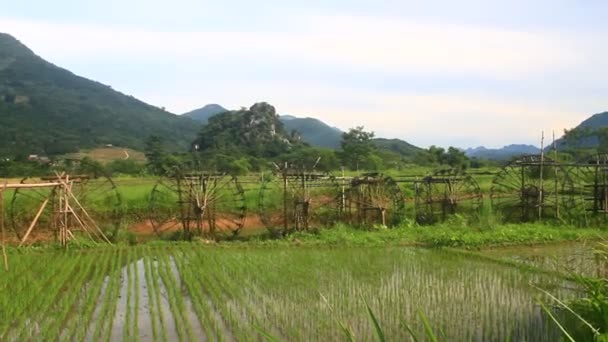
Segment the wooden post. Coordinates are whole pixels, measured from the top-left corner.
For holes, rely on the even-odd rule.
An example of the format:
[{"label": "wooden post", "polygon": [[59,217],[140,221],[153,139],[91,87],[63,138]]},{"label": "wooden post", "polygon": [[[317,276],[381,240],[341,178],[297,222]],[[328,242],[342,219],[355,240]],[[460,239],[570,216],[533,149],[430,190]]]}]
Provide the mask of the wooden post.
[{"label": "wooden post", "polygon": [[[558,190],[559,192],[558,179],[558,168],[554,166],[554,177],[555,175],[554,187],[556,207],[556,215],[559,220],[560,217],[560,208]],[[553,130],[552,134],[554,154],[554,162],[557,163],[558,159],[558,155],[556,142],[555,137],[555,133]]]},{"label": "wooden post", "polygon": [[544,130],[541,134],[541,148],[540,163],[540,167],[539,174],[540,172],[539,189],[539,194],[538,205],[539,203],[538,212],[538,218],[540,222],[542,219],[542,209],[544,204],[543,193],[543,177],[544,155]]},{"label": "wooden post", "polygon": [[[1,240],[1,245],[4,264],[4,267],[7,272],[9,271],[8,258],[6,253],[5,244],[5,237],[4,214],[4,187],[0,189],[0,218]],[[5,183],[5,188],[6,186],[6,181]]]},{"label": "wooden post", "polygon": [[288,188],[287,171],[287,163],[285,163],[284,169],[280,172],[282,172],[283,182],[283,197],[284,225],[283,233],[285,236],[288,232],[288,191],[287,186]]}]

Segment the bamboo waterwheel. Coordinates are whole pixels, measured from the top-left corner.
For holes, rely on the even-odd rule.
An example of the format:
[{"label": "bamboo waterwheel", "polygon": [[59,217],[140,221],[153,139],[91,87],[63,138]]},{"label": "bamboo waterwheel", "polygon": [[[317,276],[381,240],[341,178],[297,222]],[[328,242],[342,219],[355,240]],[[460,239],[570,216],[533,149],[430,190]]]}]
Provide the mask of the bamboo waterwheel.
[{"label": "bamboo waterwheel", "polygon": [[333,225],[339,219],[340,186],[336,177],[322,172],[311,171],[301,168],[295,168],[287,166],[272,174],[265,175],[262,180],[258,206],[262,221],[271,234],[288,234],[295,231],[304,231]]},{"label": "bamboo waterwheel", "polygon": [[178,231],[182,233],[184,238],[189,239],[196,235],[217,238],[222,235],[238,236],[244,225],[246,210],[246,204],[244,191],[237,177],[226,173],[198,171],[188,169],[186,172],[176,171],[174,175],[160,179],[154,186],[150,196],[149,209],[149,221],[156,234],[161,235],[166,233]]},{"label": "bamboo waterwheel", "polygon": [[575,206],[574,198],[575,188],[569,173],[563,165],[543,156],[534,155],[520,158],[504,166],[493,180],[491,191],[491,198],[493,210],[501,216],[506,222],[524,222],[540,220],[562,220]]},{"label": "bamboo waterwheel", "polygon": [[342,214],[345,221],[354,225],[371,227],[369,226],[379,225],[389,227],[395,226],[402,222],[405,216],[405,202],[400,188],[393,178],[379,173],[369,173],[353,178],[350,182],[349,187],[345,192],[342,207]]},{"label": "bamboo waterwheel", "polygon": [[575,189],[577,197],[577,207],[574,214],[580,218],[583,217],[596,223],[602,223],[608,221],[608,154],[599,154],[585,159],[575,164],[571,168],[571,176],[575,185]]},{"label": "bamboo waterwheel", "polygon": [[[74,231],[78,231],[79,222],[74,222],[77,217],[89,217],[91,221],[104,228],[104,232],[111,237],[115,235],[120,227],[122,215],[120,211],[122,199],[115,184],[109,176],[100,174],[95,177],[87,174],[73,175],[63,173],[39,178],[24,178],[19,182],[23,187],[14,190],[8,209],[9,225],[16,237],[21,240],[32,222],[36,220],[37,233],[58,233],[58,227],[63,224],[70,226]],[[77,203],[72,208],[73,215],[63,215],[67,200]],[[59,186],[43,186],[49,183],[66,183]],[[69,195],[69,199],[65,198]]]},{"label": "bamboo waterwheel", "polygon": [[469,175],[465,171],[458,169],[441,169],[436,171],[432,174],[414,182],[416,215],[417,222],[421,224],[431,224],[443,221],[454,215],[462,215],[468,217],[478,215],[483,205],[483,196],[477,182]]}]

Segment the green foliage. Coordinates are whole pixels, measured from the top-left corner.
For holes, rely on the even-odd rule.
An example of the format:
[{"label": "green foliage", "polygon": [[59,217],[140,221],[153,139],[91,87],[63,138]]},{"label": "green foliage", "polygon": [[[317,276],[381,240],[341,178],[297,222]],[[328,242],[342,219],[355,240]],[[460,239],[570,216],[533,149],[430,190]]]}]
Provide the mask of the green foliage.
[{"label": "green foliage", "polygon": [[165,149],[163,140],[160,136],[152,135],[148,137],[145,143],[145,155],[148,162],[147,166],[151,173],[157,175],[162,175],[166,173],[167,163],[167,153]]},{"label": "green foliage", "polygon": [[445,165],[456,168],[465,169],[469,167],[470,163],[469,159],[464,152],[454,147],[449,147],[447,151],[445,149],[433,145],[427,150],[421,151],[416,158],[416,162],[422,165]]},{"label": "green foliage", "polygon": [[48,174],[50,171],[50,165],[37,162],[21,161],[15,161],[8,159],[10,160],[0,160],[0,177],[12,177],[33,176],[42,176]]},{"label": "green foliage", "polygon": [[207,123],[209,118],[220,113],[226,112],[228,110],[223,107],[219,105],[215,104],[208,104],[201,108],[182,114],[185,117],[189,117],[203,124]]},{"label": "green foliage", "polygon": [[310,168],[316,164],[315,170],[325,171],[329,172],[340,168],[340,161],[335,151],[330,149],[303,147],[290,153],[286,154],[279,158],[279,162],[286,162],[297,167]]},{"label": "green foliage", "polygon": [[330,126],[319,120],[312,118],[298,118],[281,116],[281,120],[287,132],[296,132],[300,136],[301,140],[315,147],[336,149],[340,147],[341,136],[342,132]]},{"label": "green foliage", "polygon": [[35,154],[50,156],[74,152],[84,148],[89,148],[107,144],[128,147],[141,150],[144,146],[144,140],[152,133],[174,142],[172,150],[185,149],[196,134],[197,126],[193,120],[174,115],[113,90],[108,86],[80,77],[43,60],[9,35],[0,34],[0,158],[5,156],[13,158],[20,155]]},{"label": "green foliage", "polygon": [[412,162],[418,153],[422,151],[422,149],[399,139],[392,139],[376,138],[372,140],[374,144],[378,149],[380,151],[391,153],[395,156],[399,156],[400,161],[404,163]]},{"label": "green foliage", "polygon": [[296,149],[301,144],[293,139],[286,133],[274,107],[263,102],[254,104],[251,108],[226,112],[210,117],[207,125],[203,126],[197,138],[193,143],[195,150],[204,153],[218,153],[235,156],[248,156],[260,158],[273,158]]},{"label": "green foliage", "polygon": [[420,245],[430,247],[446,247],[477,248],[489,246],[500,246],[530,244],[538,244],[586,239],[597,239],[602,236],[607,236],[607,233],[599,229],[585,229],[569,226],[557,226],[539,224],[499,225],[492,228],[474,228],[465,223],[446,222],[432,227],[423,227],[410,223],[400,227],[391,229],[363,230],[341,225],[331,229],[322,230],[316,233],[299,232],[292,235],[286,240],[278,243],[290,243],[296,241],[300,244],[323,245],[376,246],[399,245]]},{"label": "green foliage", "polygon": [[147,166],[143,164],[134,160],[126,159],[128,160],[116,160],[112,161],[105,166],[106,170],[111,174],[116,174],[131,175],[135,176],[136,175],[140,175],[144,174]]},{"label": "green foliage", "polygon": [[343,165],[353,170],[368,169],[373,169],[377,159],[372,160],[373,153],[377,150],[372,140],[374,137],[374,133],[365,131],[363,126],[359,126],[355,128],[351,128],[348,132],[343,133],[341,145],[342,150],[339,152]]}]

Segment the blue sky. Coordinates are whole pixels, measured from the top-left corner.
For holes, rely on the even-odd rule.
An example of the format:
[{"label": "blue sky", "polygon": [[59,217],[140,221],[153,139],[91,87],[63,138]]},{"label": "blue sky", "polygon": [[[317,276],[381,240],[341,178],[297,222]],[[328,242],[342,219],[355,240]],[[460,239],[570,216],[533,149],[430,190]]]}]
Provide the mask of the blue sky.
[{"label": "blue sky", "polygon": [[182,113],[209,103],[218,103],[228,108],[248,106],[258,101],[268,101],[281,113],[315,117],[342,129],[362,125],[382,137],[401,138],[420,146],[436,145],[465,147],[482,145],[496,147],[511,143],[539,144],[540,132],[561,134],[564,128],[571,128],[593,113],[608,110],[608,1],[538,0],[487,1],[475,0],[451,1],[345,1],[341,0],[281,1],[212,1],[177,0],[169,1],[115,0],[95,1],[56,0],[5,3],[0,14],[0,31],[12,34],[44,58],[69,70],[176,113]]}]

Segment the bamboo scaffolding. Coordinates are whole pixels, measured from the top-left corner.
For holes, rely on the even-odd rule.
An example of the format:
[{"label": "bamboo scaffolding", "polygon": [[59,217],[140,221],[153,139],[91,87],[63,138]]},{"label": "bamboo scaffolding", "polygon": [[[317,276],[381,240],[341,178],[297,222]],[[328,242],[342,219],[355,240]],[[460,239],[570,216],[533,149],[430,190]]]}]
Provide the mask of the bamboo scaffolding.
[{"label": "bamboo scaffolding", "polygon": [[[83,217],[78,219],[84,224],[82,229],[88,230],[92,226],[99,234],[102,239],[109,244],[113,244],[111,242],[97,225],[95,222],[71,190],[71,185],[65,181],[64,182],[60,176],[59,180],[62,185],[65,192],[66,197],[66,212],[72,213],[73,217],[79,217],[74,210],[72,210],[69,204],[69,199],[71,199],[77,207],[83,213]],[[86,222],[85,219],[89,221],[90,222]],[[66,177],[66,180],[70,179]],[[95,234],[95,231],[92,232]]]},{"label": "bamboo scaffolding", "polygon": [[[3,217],[4,213],[4,207],[3,194],[6,189],[12,189],[58,188],[58,199],[54,209],[53,220],[57,233],[57,237],[59,241],[63,246],[67,247],[68,242],[74,238],[74,234],[70,231],[70,221],[74,221],[88,235],[91,240],[100,239],[111,245],[111,243],[72,191],[72,184],[80,179],[78,177],[74,179],[64,173],[56,173],[55,177],[51,178],[52,182],[29,184],[16,183],[10,184],[0,184],[0,225],[2,237],[2,250],[4,256],[5,230]],[[51,200],[50,196],[44,200],[20,242],[19,247],[23,246],[36,226],[48,204]],[[5,268],[8,269],[8,265],[5,256]]]},{"label": "bamboo scaffolding", "polygon": [[28,228],[19,245],[20,248],[25,242],[36,225],[45,208],[49,201],[48,197],[43,203],[39,209],[35,217]]}]

